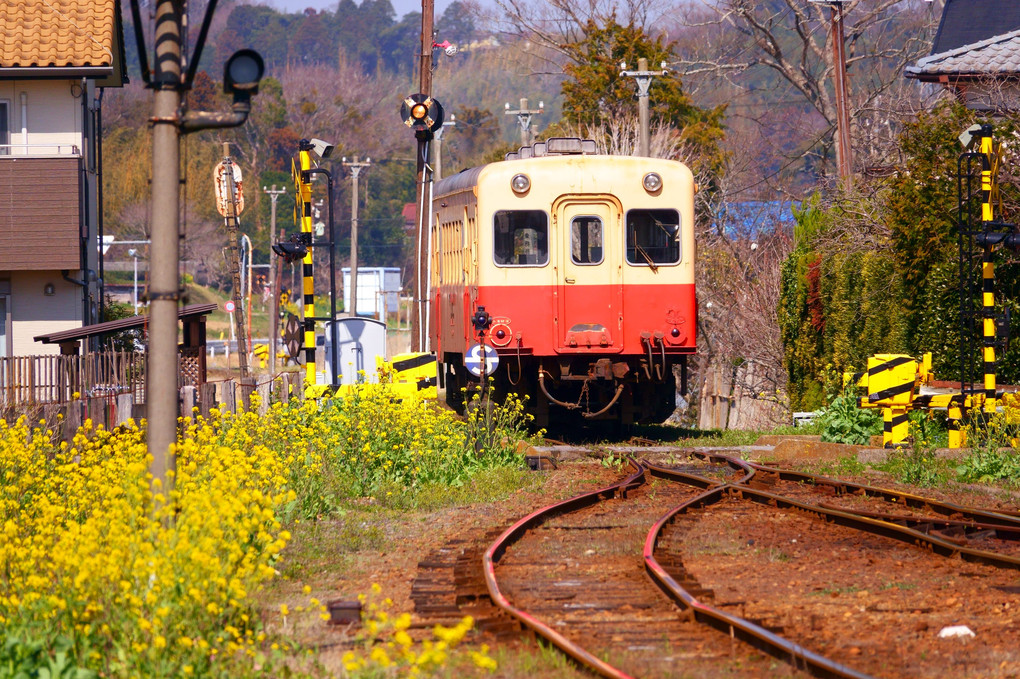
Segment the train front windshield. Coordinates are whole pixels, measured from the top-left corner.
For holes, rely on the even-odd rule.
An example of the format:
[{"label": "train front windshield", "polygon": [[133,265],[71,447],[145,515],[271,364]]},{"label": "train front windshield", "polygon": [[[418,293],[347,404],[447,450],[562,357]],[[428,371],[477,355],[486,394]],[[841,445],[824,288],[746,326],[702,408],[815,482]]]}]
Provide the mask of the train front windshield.
[{"label": "train front windshield", "polygon": [[653,266],[661,264],[677,264],[680,260],[680,219],[678,211],[674,209],[632,209],[627,212],[626,250],[628,263]]},{"label": "train front windshield", "polygon": [[494,246],[493,251],[495,263],[502,266],[525,265],[546,265],[549,257],[548,234],[548,214],[540,210],[506,210],[496,212],[494,218]]}]

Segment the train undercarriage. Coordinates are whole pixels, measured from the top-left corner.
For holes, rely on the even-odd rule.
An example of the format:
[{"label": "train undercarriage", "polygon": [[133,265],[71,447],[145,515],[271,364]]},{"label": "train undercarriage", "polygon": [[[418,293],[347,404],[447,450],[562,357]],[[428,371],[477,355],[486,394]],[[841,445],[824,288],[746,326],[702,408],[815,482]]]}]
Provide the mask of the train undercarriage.
[{"label": "train undercarriage", "polygon": [[[536,356],[524,354],[503,354],[492,378],[490,399],[501,403],[509,393],[527,398],[525,409],[533,417],[535,427],[551,430],[598,422],[610,422],[623,425],[661,423],[675,411],[677,393],[687,394],[687,356],[682,354],[668,354],[661,357],[633,356],[592,357],[588,356]],[[445,389],[447,404],[462,414],[467,402],[480,388],[481,382],[466,369],[461,354],[444,354],[439,372],[440,387]]]}]

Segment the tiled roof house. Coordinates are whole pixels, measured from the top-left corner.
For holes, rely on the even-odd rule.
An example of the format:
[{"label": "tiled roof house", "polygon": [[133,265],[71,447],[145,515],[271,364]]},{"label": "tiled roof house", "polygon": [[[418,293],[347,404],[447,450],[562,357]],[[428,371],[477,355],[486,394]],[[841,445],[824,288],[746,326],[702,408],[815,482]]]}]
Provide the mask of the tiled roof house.
[{"label": "tiled roof house", "polygon": [[5,2],[0,9],[0,357],[54,352],[58,348],[34,343],[32,337],[98,322],[102,296],[100,159],[102,88],[123,86],[125,79],[119,0],[19,0]]},{"label": "tiled roof house", "polygon": [[923,82],[938,83],[952,92],[971,108],[988,111],[1017,109],[1020,104],[1020,0],[946,0],[939,28],[933,43],[932,53],[906,69],[905,75]]}]

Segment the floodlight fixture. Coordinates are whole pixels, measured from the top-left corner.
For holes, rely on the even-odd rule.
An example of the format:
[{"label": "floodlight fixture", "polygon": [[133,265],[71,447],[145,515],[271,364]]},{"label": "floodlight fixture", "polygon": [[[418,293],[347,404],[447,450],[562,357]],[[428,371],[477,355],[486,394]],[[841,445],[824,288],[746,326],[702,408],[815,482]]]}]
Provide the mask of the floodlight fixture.
[{"label": "floodlight fixture", "polygon": [[967,128],[964,132],[959,135],[958,139],[964,149],[969,150],[973,145],[975,137],[979,136],[978,134],[982,129],[982,125],[976,123]]},{"label": "floodlight fixture", "polygon": [[331,155],[335,148],[333,144],[317,138],[312,138],[309,142],[312,151],[322,159],[326,159]]}]

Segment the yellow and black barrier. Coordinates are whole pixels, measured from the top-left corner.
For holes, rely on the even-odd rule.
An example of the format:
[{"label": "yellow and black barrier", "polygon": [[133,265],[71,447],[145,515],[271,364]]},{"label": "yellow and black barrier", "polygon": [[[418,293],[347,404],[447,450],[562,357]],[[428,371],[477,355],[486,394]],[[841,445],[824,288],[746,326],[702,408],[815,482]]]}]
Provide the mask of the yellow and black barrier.
[{"label": "yellow and black barrier", "polygon": [[987,396],[984,392],[964,395],[959,392],[924,394],[919,393],[922,386],[930,385],[933,380],[931,353],[925,353],[921,360],[903,354],[880,354],[869,357],[867,372],[844,375],[845,383],[851,382],[862,391],[857,404],[862,408],[881,408],[883,416],[883,447],[895,447],[906,445],[909,434],[909,412],[913,410],[946,410],[948,419],[948,448],[961,448],[965,443],[965,433],[962,425],[964,414],[975,408],[985,408]]},{"label": "yellow and black barrier", "polygon": [[915,392],[930,369],[931,354],[927,354],[920,362],[911,356],[899,354],[880,354],[869,357],[866,373],[854,376],[856,385],[865,391],[858,401],[858,405],[863,408],[881,408],[883,415],[883,445],[888,448],[905,443],[909,433],[908,412],[914,399]]},{"label": "yellow and black barrier", "polygon": [[[437,360],[434,354],[421,352],[395,354],[389,361],[377,356],[376,363],[377,378],[371,382],[386,385],[395,401],[413,398],[422,399],[437,399]],[[312,384],[305,387],[305,398],[327,398],[335,394],[341,398],[360,386],[364,383],[341,385],[334,391],[330,384]]]}]

